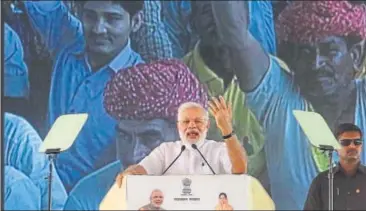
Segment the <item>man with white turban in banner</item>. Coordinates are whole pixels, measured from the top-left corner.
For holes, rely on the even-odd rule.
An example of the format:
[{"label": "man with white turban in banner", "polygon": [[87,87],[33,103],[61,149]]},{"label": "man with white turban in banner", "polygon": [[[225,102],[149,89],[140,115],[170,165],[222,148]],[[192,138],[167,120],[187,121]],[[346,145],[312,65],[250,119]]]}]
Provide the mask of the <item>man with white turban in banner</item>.
[{"label": "man with white turban in banner", "polygon": [[117,149],[117,161],[110,164],[92,173],[81,179],[71,192],[65,206],[65,210],[98,210],[100,203],[107,192],[114,183],[117,175],[122,170],[133,164],[140,162],[146,156],[155,148],[164,142],[170,142],[178,139],[178,132],[176,128],[176,116],[179,105],[186,102],[195,102],[206,107],[208,101],[206,91],[184,63],[174,59],[154,62],[147,64],[142,64],[119,71],[106,85],[104,105],[108,113],[120,123],[116,128],[118,135],[116,142],[111,148]]},{"label": "man with white turban in banner", "polygon": [[[346,1],[293,1],[279,14],[276,26],[279,45],[279,56],[284,59],[284,62],[264,51],[258,42],[250,33],[248,29],[248,9],[245,1],[216,1],[211,2],[215,19],[220,36],[227,47],[230,55],[230,62],[238,79],[239,86],[246,94],[246,103],[262,125],[266,136],[265,151],[272,196],[278,210],[302,210],[310,184],[316,175],[327,168],[327,157],[312,146],[301,129],[293,114],[293,110],[316,111],[322,115],[332,130],[339,124],[349,122],[354,123],[364,132],[366,128],[366,83],[364,78],[359,77],[364,69],[365,62],[366,18],[366,8],[365,3],[354,3]],[[361,154],[361,163],[366,164],[366,152],[364,148]]]}]

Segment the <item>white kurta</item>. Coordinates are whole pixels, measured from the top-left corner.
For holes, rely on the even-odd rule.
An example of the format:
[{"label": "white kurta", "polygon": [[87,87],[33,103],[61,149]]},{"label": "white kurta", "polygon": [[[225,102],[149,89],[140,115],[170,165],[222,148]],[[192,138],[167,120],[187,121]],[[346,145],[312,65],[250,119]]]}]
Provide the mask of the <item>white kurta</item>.
[{"label": "white kurta", "polygon": [[[186,145],[186,148],[178,159],[164,175],[192,175],[213,174],[208,166],[200,155],[198,151],[192,148],[190,144],[182,141],[177,141],[173,142],[164,142],[156,148],[138,164],[143,166],[149,175],[162,175],[163,172],[180,153],[182,145]],[[205,140],[196,143],[197,147],[211,166],[216,174],[231,174],[232,165],[230,160],[225,142],[219,142],[211,140]]]}]

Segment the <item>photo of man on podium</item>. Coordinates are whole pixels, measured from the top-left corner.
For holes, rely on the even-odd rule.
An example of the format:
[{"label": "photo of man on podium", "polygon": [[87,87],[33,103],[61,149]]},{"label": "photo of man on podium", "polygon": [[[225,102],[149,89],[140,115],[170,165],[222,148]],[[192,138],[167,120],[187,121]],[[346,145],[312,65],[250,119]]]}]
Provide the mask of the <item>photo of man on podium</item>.
[{"label": "photo of man on podium", "polygon": [[150,203],[146,205],[145,205],[139,209],[140,211],[145,210],[166,210],[160,206],[164,203],[164,195],[162,191],[158,189],[154,189],[151,193],[150,198]]}]

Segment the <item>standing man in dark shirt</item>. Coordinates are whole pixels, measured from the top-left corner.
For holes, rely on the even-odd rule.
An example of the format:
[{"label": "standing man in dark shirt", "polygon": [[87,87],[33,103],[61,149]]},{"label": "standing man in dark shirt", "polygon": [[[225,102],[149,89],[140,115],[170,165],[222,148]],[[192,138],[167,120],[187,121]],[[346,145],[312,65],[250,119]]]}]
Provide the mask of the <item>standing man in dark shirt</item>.
[{"label": "standing man in dark shirt", "polygon": [[[336,132],[336,136],[341,146],[341,147],[338,151],[339,159],[339,163],[334,169],[334,189],[333,187],[334,195],[334,210],[366,210],[366,167],[360,164],[360,156],[362,149],[363,142],[361,129],[352,123],[344,123],[340,124]],[[319,174],[313,181],[310,188],[305,205],[304,210],[328,210],[328,187],[328,170]]]}]

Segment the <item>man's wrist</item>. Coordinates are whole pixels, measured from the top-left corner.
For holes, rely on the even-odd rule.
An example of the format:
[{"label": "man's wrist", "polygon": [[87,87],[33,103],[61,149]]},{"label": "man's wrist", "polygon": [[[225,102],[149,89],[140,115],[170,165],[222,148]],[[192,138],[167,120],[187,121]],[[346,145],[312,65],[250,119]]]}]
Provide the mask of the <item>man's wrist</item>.
[{"label": "man's wrist", "polygon": [[233,130],[231,132],[221,133],[223,134],[222,138],[225,139],[229,139],[230,138],[235,134]]},{"label": "man's wrist", "polygon": [[225,127],[221,127],[220,129],[222,137],[223,136],[225,136],[231,134],[233,131],[234,130],[232,126],[229,125]]}]

